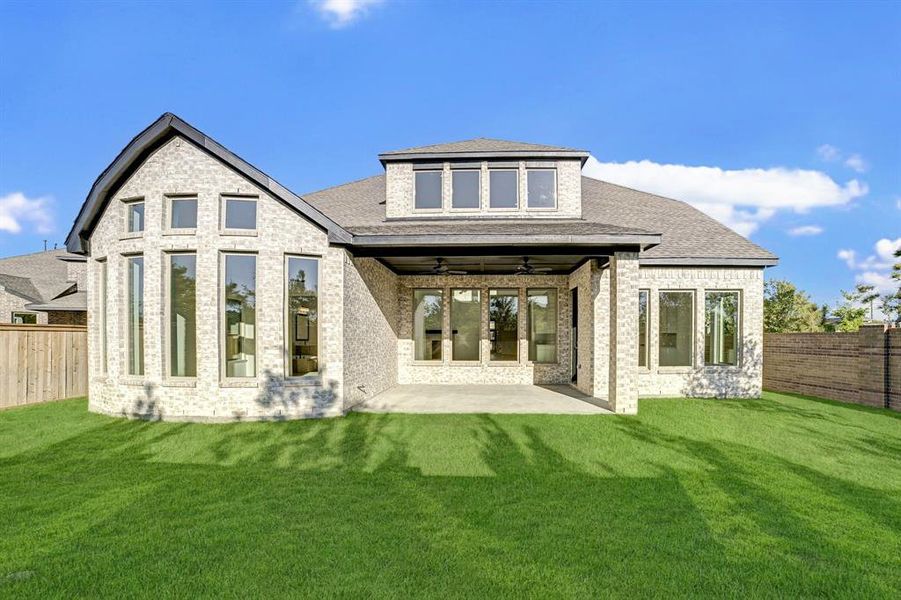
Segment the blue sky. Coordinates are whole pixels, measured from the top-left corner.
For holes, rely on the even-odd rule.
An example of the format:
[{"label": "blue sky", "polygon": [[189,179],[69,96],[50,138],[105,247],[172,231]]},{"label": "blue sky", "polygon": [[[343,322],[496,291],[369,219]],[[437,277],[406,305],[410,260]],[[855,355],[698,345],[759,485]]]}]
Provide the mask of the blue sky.
[{"label": "blue sky", "polygon": [[690,201],[779,255],[782,263],[767,276],[790,278],[820,302],[831,302],[857,281],[886,282],[890,252],[901,238],[901,3],[691,3],[687,4],[376,2],[357,0],[267,3],[1,3],[0,8],[0,256],[40,250],[43,238],[61,244],[93,180],[136,133],[165,111],[173,111],[298,193],[306,192],[378,173],[377,152],[414,145],[484,136],[579,147],[592,151],[591,175]]}]

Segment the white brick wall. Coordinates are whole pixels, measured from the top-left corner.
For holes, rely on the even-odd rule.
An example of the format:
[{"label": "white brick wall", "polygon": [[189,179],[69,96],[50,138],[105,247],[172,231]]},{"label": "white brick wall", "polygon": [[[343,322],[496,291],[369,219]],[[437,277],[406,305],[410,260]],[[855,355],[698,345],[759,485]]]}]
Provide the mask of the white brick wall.
[{"label": "white brick wall", "polygon": [[48,316],[46,312],[35,311],[25,308],[25,305],[32,302],[9,292],[4,289],[0,285],[0,323],[11,323],[12,312],[27,312],[37,314],[37,323],[42,324],[46,324],[48,320]]}]

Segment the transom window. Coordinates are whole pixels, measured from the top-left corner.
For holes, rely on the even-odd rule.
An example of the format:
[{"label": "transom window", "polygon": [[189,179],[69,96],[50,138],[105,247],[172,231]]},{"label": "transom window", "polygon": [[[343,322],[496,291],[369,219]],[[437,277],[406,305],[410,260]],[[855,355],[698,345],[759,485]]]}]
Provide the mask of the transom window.
[{"label": "transom window", "polygon": [[290,355],[288,372],[290,377],[298,377],[319,372],[318,355],[318,271],[319,261],[314,258],[294,256],[288,256],[286,272],[287,314],[287,327],[286,338],[289,342]]},{"label": "transom window", "polygon": [[257,200],[254,198],[224,198],[224,225],[225,229],[252,230],[256,229],[257,225]]},{"label": "transom window", "polygon": [[413,293],[413,322],[414,360],[423,361],[440,361],[442,357],[443,319],[443,292],[439,289],[416,289]]},{"label": "transom window", "polygon": [[14,324],[37,324],[37,313],[18,311],[12,313],[11,322]]},{"label": "transom window", "polygon": [[197,225],[197,198],[170,198],[170,229],[194,229]]},{"label": "transom window", "polygon": [[705,336],[704,357],[706,365],[738,365],[739,307],[739,292],[706,292],[705,297]]},{"label": "transom window", "polygon": [[538,363],[554,363],[557,359],[557,290],[553,288],[527,290],[528,323],[529,343],[529,360]]},{"label": "transom window", "polygon": [[556,208],[556,171],[553,169],[531,169],[527,171],[527,185],[528,191],[527,204],[528,208]]},{"label": "transom window", "polygon": [[438,209],[442,208],[442,171],[434,170],[436,171],[419,171],[415,172],[415,209],[419,210],[432,209]]},{"label": "transom window", "polygon": [[490,360],[495,361],[517,361],[519,341],[518,330],[518,289],[491,289],[489,293],[489,336],[491,347]]},{"label": "transom window", "polygon": [[489,207],[493,209],[514,209],[518,207],[519,201],[519,174],[517,170],[513,169],[497,169],[489,171]]},{"label": "transom window", "polygon": [[225,377],[231,378],[256,376],[256,256],[249,254],[225,254],[223,274],[223,301],[225,313],[223,317]]},{"label": "transom window", "polygon": [[663,367],[680,366],[691,366],[693,362],[693,353],[692,348],[694,336],[694,293],[690,291],[666,291],[659,293],[659,366]]},{"label": "transom window", "polygon": [[126,204],[126,222],[127,232],[132,233],[136,233],[143,232],[145,228],[145,203],[142,201],[133,201]]},{"label": "transom window", "polygon": [[481,172],[478,170],[454,170],[452,173],[452,208],[457,209],[476,209],[480,208],[480,180]]}]

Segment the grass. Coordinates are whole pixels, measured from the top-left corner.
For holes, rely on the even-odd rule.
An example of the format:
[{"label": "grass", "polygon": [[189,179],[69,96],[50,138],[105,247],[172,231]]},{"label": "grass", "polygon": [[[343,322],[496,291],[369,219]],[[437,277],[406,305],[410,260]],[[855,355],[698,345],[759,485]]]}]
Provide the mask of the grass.
[{"label": "grass", "polygon": [[813,399],[768,393],[757,401],[687,400],[642,400],[638,417],[513,415],[353,415],[336,420],[210,425],[126,421],[87,413],[84,399],[0,412],[0,596],[20,598],[85,597],[301,596],[322,597],[535,597],[810,596],[899,597],[901,593],[901,421],[898,414]]}]

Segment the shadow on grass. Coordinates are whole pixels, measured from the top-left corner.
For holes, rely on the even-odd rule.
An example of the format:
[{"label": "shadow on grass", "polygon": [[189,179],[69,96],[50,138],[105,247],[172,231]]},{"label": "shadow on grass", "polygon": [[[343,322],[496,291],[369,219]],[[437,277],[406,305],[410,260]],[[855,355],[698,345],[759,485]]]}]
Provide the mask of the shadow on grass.
[{"label": "shadow on grass", "polygon": [[[115,421],[91,415],[99,426],[0,461],[0,576],[0,594],[20,597],[157,595],[546,596],[772,595],[779,596],[889,596],[901,586],[896,566],[901,509],[898,497],[804,465],[804,457],[779,452],[778,441],[766,448],[683,433],[660,418],[655,424],[639,418],[454,415],[441,417],[355,413],[339,420],[206,426],[190,424]],[[771,406],[763,413],[749,407],[748,422],[760,427],[779,417]],[[701,468],[676,470],[667,459],[676,452]],[[887,441],[883,464],[889,464],[897,442]],[[3,580],[7,573],[33,572],[28,579]],[[671,416],[686,409],[673,402]],[[793,410],[786,416],[808,418]]]}]

